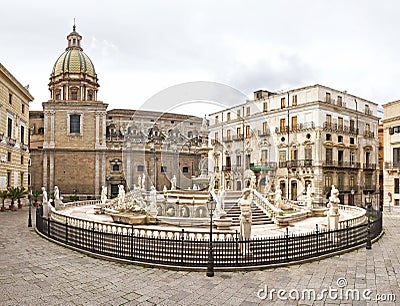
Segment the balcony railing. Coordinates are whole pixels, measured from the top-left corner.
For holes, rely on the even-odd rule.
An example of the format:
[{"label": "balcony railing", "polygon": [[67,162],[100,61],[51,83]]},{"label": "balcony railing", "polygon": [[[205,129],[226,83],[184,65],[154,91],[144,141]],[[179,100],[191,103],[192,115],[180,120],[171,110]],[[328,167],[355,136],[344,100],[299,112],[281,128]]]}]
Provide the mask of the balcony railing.
[{"label": "balcony railing", "polygon": [[368,131],[364,131],[364,137],[367,138],[375,138],[374,132]]},{"label": "balcony railing", "polygon": [[376,168],[376,164],[372,163],[364,163],[363,165],[363,169],[368,170],[375,170]]},{"label": "balcony railing", "polygon": [[358,135],[358,129],[351,126],[342,125],[338,125],[337,123],[328,122],[324,122],[323,125],[323,129],[324,131],[338,133],[338,132],[351,135]]},{"label": "balcony railing", "polygon": [[400,167],[400,162],[394,162],[396,163],[390,162],[385,162],[384,164],[384,168],[387,169],[399,169]]},{"label": "balcony railing", "polygon": [[258,136],[262,137],[266,137],[270,136],[270,130],[262,131],[263,130],[258,130]]},{"label": "balcony railing", "polygon": [[300,123],[296,124],[293,128],[293,125],[292,128],[290,130],[291,133],[301,132],[315,129],[315,125],[313,121],[309,122],[303,123]]},{"label": "balcony railing", "polygon": [[244,139],[244,135],[235,135],[234,137],[233,135],[233,140],[236,141],[243,141]]},{"label": "balcony railing", "polygon": [[225,142],[232,142],[233,141],[232,137],[223,137],[222,141]]},{"label": "balcony railing", "polygon": [[276,127],[275,129],[275,133],[278,134],[287,134],[289,131],[289,126],[279,126],[281,127]]},{"label": "balcony railing", "polygon": [[302,159],[300,160],[288,160],[287,163],[287,167],[290,168],[310,167],[312,166],[313,160],[311,159]]},{"label": "balcony railing", "polygon": [[353,168],[357,169],[360,168],[360,162],[339,161],[330,160],[326,160],[323,162],[323,166],[325,167],[329,167],[346,168]]},{"label": "balcony railing", "polygon": [[266,171],[271,170],[275,170],[277,166],[277,163],[275,162],[262,162],[258,163],[250,164],[250,169],[253,171],[261,171],[265,170]]}]

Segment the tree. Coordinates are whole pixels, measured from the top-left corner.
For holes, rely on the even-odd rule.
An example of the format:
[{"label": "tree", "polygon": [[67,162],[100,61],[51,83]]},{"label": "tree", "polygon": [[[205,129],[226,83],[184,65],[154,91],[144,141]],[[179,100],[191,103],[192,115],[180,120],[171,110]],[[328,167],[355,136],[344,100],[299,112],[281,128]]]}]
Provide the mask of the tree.
[{"label": "tree", "polygon": [[9,193],[8,190],[4,190],[0,191],[0,197],[2,200],[2,204],[1,211],[4,211],[5,209],[5,200],[9,197]]}]

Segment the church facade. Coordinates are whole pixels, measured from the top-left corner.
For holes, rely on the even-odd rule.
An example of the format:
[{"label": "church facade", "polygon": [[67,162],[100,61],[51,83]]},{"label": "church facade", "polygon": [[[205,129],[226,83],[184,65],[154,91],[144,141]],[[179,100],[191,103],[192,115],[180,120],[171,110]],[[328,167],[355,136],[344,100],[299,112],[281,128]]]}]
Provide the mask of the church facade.
[{"label": "church facade", "polygon": [[51,72],[49,85],[50,99],[42,103],[43,111],[30,111],[31,143],[31,160],[30,169],[32,190],[39,190],[43,186],[51,193],[57,185],[64,197],[78,199],[99,198],[102,186],[107,186],[109,196],[117,195],[118,185],[123,184],[128,191],[138,183],[138,177],[145,178],[145,188],[149,189],[153,185],[159,190],[170,186],[170,180],[174,175],[178,180],[178,187],[185,188],[192,186],[191,178],[199,174],[199,167],[202,157],[198,150],[201,143],[200,131],[203,119],[193,116],[149,111],[121,109],[108,110],[108,104],[97,99],[99,87],[98,79],[93,63],[83,51],[81,44],[82,36],[74,29],[67,37],[68,44],[66,50],[58,57]]}]

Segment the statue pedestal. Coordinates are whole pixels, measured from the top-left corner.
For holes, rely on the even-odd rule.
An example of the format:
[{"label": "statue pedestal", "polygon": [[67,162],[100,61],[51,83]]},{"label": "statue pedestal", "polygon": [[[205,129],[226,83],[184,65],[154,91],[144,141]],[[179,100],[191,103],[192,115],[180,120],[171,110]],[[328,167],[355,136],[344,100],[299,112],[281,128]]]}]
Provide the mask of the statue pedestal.
[{"label": "statue pedestal", "polygon": [[327,219],[327,229],[330,230],[336,230],[338,229],[339,215],[340,214],[329,214],[328,212]]},{"label": "statue pedestal", "polygon": [[231,225],[232,225],[233,219],[231,218],[222,217],[218,219],[215,219],[213,223],[216,225],[218,230],[229,230]]}]

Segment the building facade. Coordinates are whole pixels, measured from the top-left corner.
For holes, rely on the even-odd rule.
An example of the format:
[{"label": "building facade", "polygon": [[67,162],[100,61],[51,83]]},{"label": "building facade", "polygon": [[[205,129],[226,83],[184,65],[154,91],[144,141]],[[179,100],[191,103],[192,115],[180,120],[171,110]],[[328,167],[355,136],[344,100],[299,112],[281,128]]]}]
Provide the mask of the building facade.
[{"label": "building facade", "polygon": [[29,102],[33,101],[33,98],[26,87],[22,86],[12,74],[0,63],[0,190],[4,190],[8,187],[15,187],[19,186],[27,189],[29,184],[28,168],[29,158]]},{"label": "building facade", "polygon": [[214,145],[214,149],[210,154],[210,167],[214,167],[217,183],[228,189],[240,190],[246,183],[246,170],[251,170],[257,175],[260,192],[276,189],[279,184],[283,196],[292,201],[300,200],[306,189],[307,184],[311,184],[315,195],[314,202],[325,203],[333,183],[339,189],[341,203],[363,205],[365,195],[369,193],[374,195],[374,201],[378,202],[378,127],[377,104],[344,92],[320,85],[315,85],[277,93],[261,90],[254,92],[254,98],[242,104],[211,114],[210,123],[210,142]]},{"label": "building facade", "polygon": [[123,184],[128,189],[133,188],[139,175],[146,178],[146,188],[155,185],[158,190],[170,185],[170,179],[175,175],[181,188],[191,187],[191,177],[199,174],[199,164],[201,156],[197,149],[200,142],[199,133],[202,123],[201,118],[191,116],[147,111],[123,110],[107,110],[109,104],[96,100],[99,87],[98,79],[93,63],[83,51],[81,44],[82,36],[77,33],[74,25],[73,31],[67,36],[67,47],[54,64],[49,83],[50,99],[42,103],[43,111],[31,112],[32,139],[31,144],[31,158],[32,190],[39,190],[43,186],[52,192],[57,185],[65,197],[84,198],[98,198],[103,186],[108,186],[109,197],[117,194],[119,184]]},{"label": "building facade", "polygon": [[384,111],[384,117],[382,120],[383,138],[384,148],[383,146],[384,154],[383,187],[383,202],[384,206],[400,206],[400,114],[400,101],[395,101],[383,105]]}]

